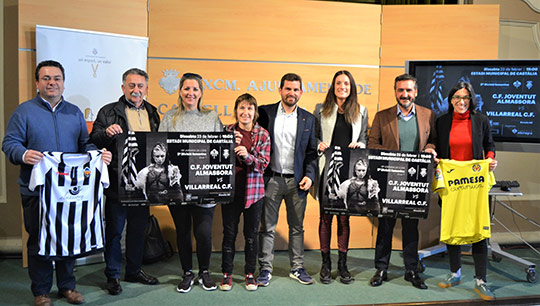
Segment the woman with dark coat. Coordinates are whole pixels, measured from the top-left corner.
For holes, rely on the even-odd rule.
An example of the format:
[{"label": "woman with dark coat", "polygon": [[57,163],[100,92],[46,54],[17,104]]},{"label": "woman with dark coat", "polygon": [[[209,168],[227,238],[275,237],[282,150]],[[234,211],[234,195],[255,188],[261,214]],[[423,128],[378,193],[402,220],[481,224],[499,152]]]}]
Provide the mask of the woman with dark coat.
[{"label": "woman with dark coat", "polygon": [[[489,165],[489,170],[493,171],[497,165],[495,158],[495,146],[492,138],[488,117],[476,110],[475,94],[471,84],[466,82],[460,82],[449,91],[448,99],[451,103],[447,114],[443,115],[436,120],[437,142],[437,157],[441,159],[450,159],[461,161],[492,159]],[[486,285],[487,263],[488,258],[487,239],[472,244],[472,253],[475,269],[475,290],[484,300],[494,300],[494,295]],[[451,272],[444,281],[439,282],[439,287],[446,288],[461,284],[461,246],[447,244]]]}]

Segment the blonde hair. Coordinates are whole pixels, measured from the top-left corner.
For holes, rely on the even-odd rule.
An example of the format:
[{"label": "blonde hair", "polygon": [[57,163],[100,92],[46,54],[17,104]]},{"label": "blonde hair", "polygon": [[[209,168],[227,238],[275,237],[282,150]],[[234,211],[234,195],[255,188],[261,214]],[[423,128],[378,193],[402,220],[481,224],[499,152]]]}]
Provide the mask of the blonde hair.
[{"label": "blonde hair", "polygon": [[202,113],[207,113],[211,111],[211,109],[204,107],[201,103],[203,96],[203,85],[202,78],[200,75],[193,73],[185,73],[181,78],[179,82],[179,87],[178,106],[172,117],[173,124],[175,125],[182,112],[186,111],[181,95],[181,90],[185,81],[188,80],[194,80],[198,83],[201,95],[197,104],[197,109]]}]

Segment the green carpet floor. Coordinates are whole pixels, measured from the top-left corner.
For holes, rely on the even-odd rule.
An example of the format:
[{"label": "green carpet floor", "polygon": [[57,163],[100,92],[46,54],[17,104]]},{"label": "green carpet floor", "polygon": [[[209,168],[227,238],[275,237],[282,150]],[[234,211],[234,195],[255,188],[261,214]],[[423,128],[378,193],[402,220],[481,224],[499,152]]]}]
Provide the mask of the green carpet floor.
[{"label": "green carpet floor", "polygon": [[[335,280],[329,285],[320,284],[318,276],[321,261],[319,251],[307,251],[305,258],[306,269],[317,281],[312,285],[302,285],[288,277],[289,267],[288,254],[284,252],[276,252],[273,277],[270,285],[251,292],[245,290],[243,274],[244,252],[238,252],[236,257],[233,289],[228,292],[215,291],[211,292],[204,291],[201,286],[195,286],[188,294],[180,294],[175,290],[180,280],[181,270],[177,254],[166,261],[144,266],[145,271],[159,278],[161,285],[151,286],[122,282],[124,292],[118,296],[110,296],[105,290],[104,263],[76,267],[77,286],[86,299],[86,305],[280,305],[345,305],[424,302],[462,300],[480,300],[473,290],[473,264],[471,256],[463,255],[463,284],[449,289],[438,288],[437,284],[448,272],[447,257],[437,255],[425,259],[426,269],[423,275],[429,288],[425,290],[416,289],[403,279],[403,264],[401,252],[393,251],[389,273],[389,281],[376,288],[370,287],[368,282],[374,272],[373,263],[374,250],[369,249],[350,250],[348,266],[356,281],[347,286]],[[526,281],[526,274],[523,269],[504,258],[501,262],[490,261],[488,268],[488,282],[498,298],[540,295],[540,282],[530,283]],[[32,305],[33,301],[27,270],[21,267],[21,259],[0,259],[0,305]],[[540,256],[529,249],[512,249],[511,253],[524,258],[536,264],[540,263]],[[214,280],[219,284],[220,276],[221,253],[213,253],[211,260],[211,270]],[[53,286],[51,296],[55,305],[68,305],[65,299],[56,298],[57,288]],[[337,251],[333,250],[332,254],[334,277],[336,273]]]}]

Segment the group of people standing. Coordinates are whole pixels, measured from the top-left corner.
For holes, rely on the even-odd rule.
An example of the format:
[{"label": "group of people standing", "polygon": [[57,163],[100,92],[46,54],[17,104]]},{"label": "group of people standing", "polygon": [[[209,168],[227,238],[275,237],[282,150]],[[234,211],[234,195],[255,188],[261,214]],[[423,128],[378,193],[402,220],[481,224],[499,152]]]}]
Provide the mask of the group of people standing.
[{"label": "group of people standing", "polygon": [[[495,151],[486,116],[475,111],[475,95],[470,84],[461,82],[450,92],[449,99],[452,103],[448,113],[436,120],[433,112],[414,103],[417,95],[416,79],[409,75],[400,75],[395,80],[394,87],[397,104],[376,114],[368,138],[368,111],[358,101],[355,81],[350,72],[343,70],[335,74],[324,102],[317,105],[313,115],[297,105],[303,93],[301,76],[291,73],[283,75],[279,86],[280,102],[259,106],[255,98],[247,93],[238,97],[234,107],[235,123],[224,128],[216,112],[203,106],[203,78],[198,74],[186,73],[180,78],[178,105],[166,113],[161,120],[156,108],[144,99],[148,92],[148,74],[144,71],[133,67],[122,75],[122,95],[119,100],[101,107],[89,137],[82,114],[75,106],[63,99],[64,69],[58,62],[44,61],[36,67],[37,97],[19,105],[9,121],[2,147],[11,163],[21,165],[20,185],[24,211],[25,227],[28,232],[29,270],[35,305],[50,305],[49,293],[52,286],[52,259],[42,258],[34,252],[37,241],[38,196],[27,190],[30,168],[39,162],[43,151],[85,152],[96,147],[104,148],[103,158],[109,164],[110,186],[106,191],[105,218],[105,251],[107,290],[112,295],[121,294],[122,254],[120,239],[126,226],[126,259],[124,280],[150,285],[159,284],[158,279],[141,270],[144,232],[148,222],[149,206],[121,206],[118,197],[118,179],[117,148],[118,136],[130,131],[218,132],[226,130],[234,133],[236,142],[235,195],[233,203],[222,205],[223,229],[221,290],[231,290],[235,244],[240,218],[244,214],[245,261],[244,272],[246,290],[255,290],[260,286],[268,286],[272,278],[276,228],[281,204],[285,201],[289,236],[290,277],[304,285],[315,282],[304,267],[304,219],[308,192],[322,201],[324,166],[324,151],[331,147],[341,147],[347,161],[348,148],[365,148],[432,153],[435,157],[462,160],[494,158]],[[183,277],[176,290],[182,293],[188,293],[196,281],[206,290],[218,289],[209,272],[212,243],[211,233],[215,204],[168,205],[176,230],[177,242]],[[402,218],[402,226],[405,279],[421,290],[428,288],[418,273],[418,219]],[[380,286],[387,278],[395,218],[379,217],[375,254],[376,272],[370,281],[370,286]],[[326,285],[332,281],[330,247],[333,215],[325,214],[321,202],[319,233],[322,262],[320,273],[320,281]],[[72,304],[84,303],[82,295],[76,290],[72,258],[61,258],[56,261],[57,284],[60,292]],[[346,267],[350,233],[349,216],[339,214],[337,221],[339,281],[348,285],[355,280]],[[487,246],[484,240],[473,245],[477,284],[475,288],[484,299],[491,299],[495,296],[486,285]],[[448,246],[452,273],[438,286],[447,287],[458,285],[461,279],[460,246]],[[193,271],[191,231],[197,243],[198,275]],[[365,186],[359,186],[357,197],[376,196]],[[368,165],[358,165],[358,176],[364,177]],[[166,148],[153,148],[159,152],[156,162],[167,154]],[[342,172],[340,181],[347,180],[348,173]],[[496,167],[497,161],[490,162],[490,171]],[[257,260],[260,272],[256,278]]]}]

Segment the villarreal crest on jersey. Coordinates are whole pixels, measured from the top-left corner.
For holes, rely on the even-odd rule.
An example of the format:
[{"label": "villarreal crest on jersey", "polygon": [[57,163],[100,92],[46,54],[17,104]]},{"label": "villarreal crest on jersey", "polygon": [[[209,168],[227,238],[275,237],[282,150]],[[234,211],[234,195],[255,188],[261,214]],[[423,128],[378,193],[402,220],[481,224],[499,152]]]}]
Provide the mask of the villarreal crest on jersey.
[{"label": "villarreal crest on jersey", "polygon": [[491,236],[490,225],[489,200],[488,194],[491,188],[496,182],[493,172],[489,171],[490,160],[454,161],[456,160],[442,159],[436,168],[433,186],[434,191],[438,193],[442,201],[441,214],[440,239],[441,242],[452,245],[458,245],[475,243]]},{"label": "villarreal crest on jersey", "polygon": [[102,201],[103,189],[108,187],[109,181],[107,167],[101,157],[101,151],[90,151],[85,154],[53,152],[44,152],[44,156],[39,164],[35,165],[32,171],[29,187],[32,191],[40,185],[40,208],[39,255],[51,258],[74,257],[81,257],[102,250],[104,246],[103,211]]}]

